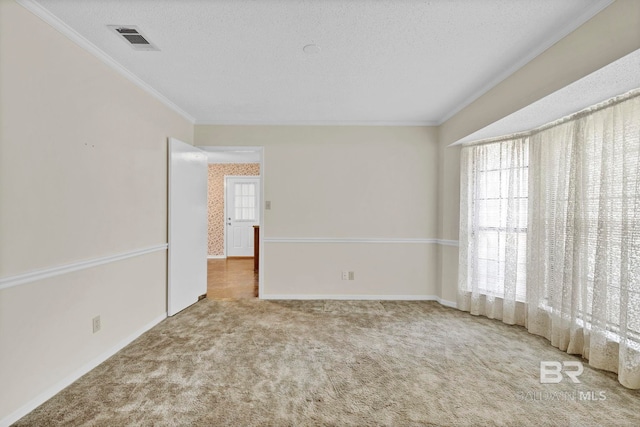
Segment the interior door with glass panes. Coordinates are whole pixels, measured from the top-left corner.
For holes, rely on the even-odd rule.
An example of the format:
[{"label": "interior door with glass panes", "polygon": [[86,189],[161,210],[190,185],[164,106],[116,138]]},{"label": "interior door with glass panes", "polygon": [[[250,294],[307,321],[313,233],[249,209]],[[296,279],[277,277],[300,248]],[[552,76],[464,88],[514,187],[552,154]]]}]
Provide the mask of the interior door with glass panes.
[{"label": "interior door with glass panes", "polygon": [[254,225],[259,225],[259,177],[250,176],[252,177],[226,177],[226,207],[225,211],[226,237],[227,257],[252,257],[254,254]]}]

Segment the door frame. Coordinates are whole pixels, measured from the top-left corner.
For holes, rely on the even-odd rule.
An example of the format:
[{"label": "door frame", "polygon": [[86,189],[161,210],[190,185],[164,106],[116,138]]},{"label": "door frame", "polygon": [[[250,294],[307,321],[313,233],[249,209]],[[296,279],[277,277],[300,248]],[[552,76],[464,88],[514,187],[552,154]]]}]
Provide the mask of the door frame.
[{"label": "door frame", "polygon": [[228,250],[227,243],[228,245],[227,218],[227,210],[229,206],[227,199],[227,189],[228,179],[245,178],[254,179],[258,181],[258,192],[257,196],[258,202],[258,224],[261,225],[262,217],[263,212],[261,208],[262,204],[260,187],[262,186],[262,179],[261,175],[224,175],[224,198],[223,196],[224,204],[224,211],[223,226],[224,234],[223,241],[224,249],[223,254],[226,259],[228,256]]},{"label": "door frame", "polygon": [[[260,255],[259,260],[258,285],[259,289],[259,299],[265,294],[264,289],[264,272],[265,258],[264,243],[265,227],[264,223],[265,213],[265,188],[266,172],[265,151],[264,146],[209,146],[204,145],[196,147],[206,152],[219,153],[247,153],[252,152],[258,154],[259,160],[246,161],[249,163],[259,163],[260,167],[259,184],[259,196],[260,200],[259,213],[259,251]],[[226,258],[226,225],[225,228],[225,237],[224,252]],[[242,163],[237,161],[229,163]]]}]

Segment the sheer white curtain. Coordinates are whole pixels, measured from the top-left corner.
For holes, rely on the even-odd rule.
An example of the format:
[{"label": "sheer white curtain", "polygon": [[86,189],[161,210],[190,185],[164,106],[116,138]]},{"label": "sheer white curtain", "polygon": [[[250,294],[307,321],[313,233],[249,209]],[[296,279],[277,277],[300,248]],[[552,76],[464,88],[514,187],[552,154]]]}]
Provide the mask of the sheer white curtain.
[{"label": "sheer white curtain", "polygon": [[[464,311],[491,316],[495,314],[486,308],[497,300],[474,284],[495,279],[473,266],[483,260],[482,226],[472,215],[483,215],[478,178],[481,174],[477,164],[482,161],[482,148],[503,145],[510,147],[518,141],[525,141],[529,155],[527,167],[528,177],[525,272],[513,256],[500,258],[500,253],[523,253],[521,239],[505,239],[505,246],[493,251],[505,278],[502,306],[516,306],[515,314],[504,312],[494,316],[507,322],[524,325],[531,332],[545,337],[561,350],[584,356],[592,366],[618,373],[619,380],[625,387],[640,389],[640,91],[635,91],[515,139],[463,148],[463,158],[459,303]],[[525,275],[525,298],[507,303],[513,294],[508,289],[518,285],[518,280],[506,281],[507,273],[515,267],[518,279]],[[521,215],[520,205],[507,203],[507,217]],[[517,312],[520,304],[526,310],[523,317]],[[507,194],[519,194],[521,188],[513,188]]]},{"label": "sheer white curtain", "polygon": [[462,150],[461,187],[460,278],[458,307],[473,314],[499,319],[510,324],[524,324],[525,311],[523,303],[526,296],[526,247],[528,142],[525,138],[466,147]]},{"label": "sheer white curtain", "polygon": [[640,127],[640,97],[636,96],[621,102],[614,100],[607,105],[581,114],[571,120],[532,135],[530,142],[531,147],[528,246],[529,257],[527,275],[528,328],[530,332],[544,336],[555,346],[570,353],[583,355],[595,367],[619,373],[619,382],[630,388],[640,388]]}]

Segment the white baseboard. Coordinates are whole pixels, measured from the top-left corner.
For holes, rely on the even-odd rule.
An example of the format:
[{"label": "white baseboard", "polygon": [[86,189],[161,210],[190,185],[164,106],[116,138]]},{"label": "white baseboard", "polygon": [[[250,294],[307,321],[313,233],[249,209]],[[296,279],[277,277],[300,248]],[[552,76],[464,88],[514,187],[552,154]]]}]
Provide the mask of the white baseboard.
[{"label": "white baseboard", "polygon": [[15,411],[4,418],[0,420],[0,427],[7,427],[19,420],[68,386],[112,356],[147,331],[168,317],[166,313],[159,316],[118,343],[55,384],[45,390]]},{"label": "white baseboard", "polygon": [[431,295],[363,295],[333,294],[266,294],[260,296],[261,299],[272,300],[428,300],[436,300],[438,297]]},{"label": "white baseboard", "polygon": [[259,297],[260,299],[269,300],[357,300],[400,301],[436,301],[444,306],[452,308],[457,308],[457,304],[434,295],[366,295],[320,294],[264,294]]},{"label": "white baseboard", "polygon": [[450,301],[442,299],[443,298],[437,298],[437,300],[441,305],[452,308],[457,309],[457,303],[455,302]]},{"label": "white baseboard", "polygon": [[225,259],[228,258],[224,255],[209,255],[208,254],[207,259]]}]

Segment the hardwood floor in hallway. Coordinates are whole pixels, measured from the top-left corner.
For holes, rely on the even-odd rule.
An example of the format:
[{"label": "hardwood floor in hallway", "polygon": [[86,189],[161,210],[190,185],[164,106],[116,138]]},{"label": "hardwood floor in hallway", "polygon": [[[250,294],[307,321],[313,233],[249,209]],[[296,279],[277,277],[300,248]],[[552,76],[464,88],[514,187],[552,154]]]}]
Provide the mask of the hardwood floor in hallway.
[{"label": "hardwood floor in hallway", "polygon": [[224,299],[245,299],[256,298],[258,295],[258,273],[254,271],[254,262],[253,258],[233,258],[229,259],[208,259],[207,290],[207,298],[215,300]]}]

